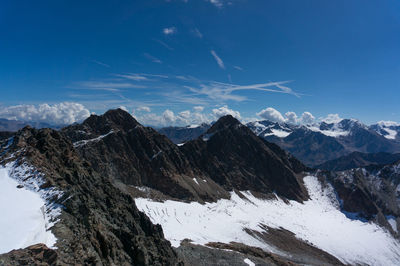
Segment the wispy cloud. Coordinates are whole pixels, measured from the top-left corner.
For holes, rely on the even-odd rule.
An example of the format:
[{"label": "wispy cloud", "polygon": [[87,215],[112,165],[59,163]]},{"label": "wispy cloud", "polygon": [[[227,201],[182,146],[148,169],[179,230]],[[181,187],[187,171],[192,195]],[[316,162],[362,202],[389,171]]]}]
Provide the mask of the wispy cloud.
[{"label": "wispy cloud", "polygon": [[166,35],[172,35],[177,33],[177,31],[176,27],[168,27],[163,29],[163,33]]},{"label": "wispy cloud", "polygon": [[210,0],[208,1],[214,5],[219,8],[223,7],[223,1],[221,0]]},{"label": "wispy cloud", "polygon": [[113,74],[117,77],[123,78],[125,79],[137,81],[152,81],[152,78],[160,78],[167,79],[169,78],[167,75],[157,74],[135,73],[128,73],[124,74]]},{"label": "wispy cloud", "polygon": [[210,52],[216,61],[218,65],[221,69],[225,69],[225,66],[223,61],[217,54],[214,50],[211,50]]},{"label": "wispy cloud", "polygon": [[200,32],[198,28],[194,28],[192,31],[195,36],[201,39],[203,38],[203,34]]},{"label": "wispy cloud", "polygon": [[171,51],[175,49],[173,48],[164,42],[160,40],[156,39],[152,39],[167,49]]},{"label": "wispy cloud", "polygon": [[162,64],[162,61],[159,59],[147,53],[142,54],[148,59],[153,62],[155,63]]},{"label": "wispy cloud", "polygon": [[136,111],[141,112],[151,112],[151,108],[147,106],[142,106],[137,108],[136,107]]},{"label": "wispy cloud", "polygon": [[148,78],[142,75],[131,73],[133,74],[115,74],[115,76],[120,77],[126,79],[137,81],[147,81],[148,79]]},{"label": "wispy cloud", "polygon": [[130,83],[122,82],[114,82],[94,81],[81,81],[83,82],[78,82],[73,85],[72,88],[75,89],[94,90],[103,91],[116,92],[120,92],[122,88],[123,89],[132,88],[146,88],[143,86]]},{"label": "wispy cloud", "polygon": [[98,65],[105,67],[110,68],[110,65],[107,64],[100,61],[94,60],[92,60],[90,61]]},{"label": "wispy cloud", "polygon": [[253,90],[269,92],[289,94],[299,97],[299,94],[295,92],[290,88],[282,85],[291,82],[289,81],[281,81],[279,82],[271,82],[258,84],[244,85],[237,85],[218,82],[211,82],[207,84],[200,84],[199,88],[195,88],[190,86],[186,86],[190,91],[196,94],[200,95],[204,95],[212,99],[217,101],[219,100],[226,101],[230,100],[235,101],[243,101],[248,99],[246,96],[237,95],[232,93],[236,91]]},{"label": "wispy cloud", "polygon": [[241,71],[243,71],[243,68],[239,66],[233,66],[234,69]]}]

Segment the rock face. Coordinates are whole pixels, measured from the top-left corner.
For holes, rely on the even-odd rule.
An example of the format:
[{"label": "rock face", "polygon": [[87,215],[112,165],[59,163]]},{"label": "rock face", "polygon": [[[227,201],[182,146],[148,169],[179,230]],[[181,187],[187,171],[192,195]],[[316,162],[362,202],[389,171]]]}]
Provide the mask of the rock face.
[{"label": "rock face", "polygon": [[[372,220],[385,227],[394,235],[399,237],[400,213],[400,195],[399,191],[400,183],[400,161],[395,163],[383,166],[373,165],[367,167],[335,172],[319,171],[318,174],[321,178],[332,184],[341,202],[341,209],[347,216],[353,219],[358,219],[371,221]],[[396,221],[394,229],[388,222],[390,218]]]},{"label": "rock face", "polygon": [[308,198],[307,192],[296,174],[305,169],[297,160],[280,149],[279,147],[270,145],[256,136],[250,129],[243,125],[233,117],[228,115],[219,119],[206,133],[196,140],[191,141],[182,146],[181,149],[188,158],[192,166],[201,169],[227,190],[237,189],[238,190],[251,190],[264,193],[270,193],[274,191],[279,195],[291,199],[301,201]]},{"label": "rock face", "polygon": [[43,266],[52,265],[56,265],[57,261],[57,252],[49,248],[42,244],[37,244],[28,247],[24,249],[14,250],[4,255],[0,255],[0,265],[36,265]]},{"label": "rock face", "polygon": [[81,156],[91,162],[96,171],[104,173],[116,180],[128,185],[145,186],[155,189],[171,197],[186,200],[211,201],[229,197],[228,191],[235,189],[248,189],[265,193],[271,193],[275,191],[281,196],[301,201],[307,198],[307,193],[296,175],[306,168],[302,164],[275,145],[263,141],[238,121],[229,115],[218,120],[203,136],[182,146],[177,146],[166,137],[160,134],[153,129],[141,126],[136,120],[123,110],[118,109],[109,111],[101,116],[92,116],[81,124],[68,127],[62,130],[73,142]]},{"label": "rock face", "polygon": [[348,155],[343,156],[333,160],[328,161],[320,165],[316,166],[316,168],[325,170],[338,171],[348,170],[350,169],[370,166],[371,165],[384,165],[393,163],[400,160],[400,153],[395,154],[387,153],[366,153],[354,152]]},{"label": "rock face", "polygon": [[[113,186],[108,176],[96,172],[89,163],[79,156],[69,139],[59,132],[49,129],[38,130],[27,127],[15,134],[12,144],[0,154],[4,154],[2,164],[12,159],[19,163],[24,162],[34,167],[46,177],[46,187],[55,187],[64,193],[62,198],[55,201],[63,206],[62,212],[59,220],[52,229],[53,234],[60,240],[56,244],[56,264],[65,265],[178,265],[179,261],[169,242],[164,239],[162,230],[159,225],[153,225],[147,217],[137,209],[132,197]],[[29,253],[34,260],[36,251],[28,248],[21,251],[13,252],[0,256],[4,261],[14,257],[15,265]]]},{"label": "rock face", "polygon": [[[192,168],[188,160],[178,147],[167,138],[151,128],[142,126],[130,115],[122,110],[118,109],[109,111],[101,116],[91,116],[80,125],[75,125],[62,130],[75,144],[76,149],[82,157],[91,162],[96,171],[104,173],[113,179],[128,185],[149,187],[157,190],[173,198],[191,200],[214,200],[220,197],[228,197],[229,194],[198,169]],[[195,182],[194,178],[207,181],[200,186]]]}]

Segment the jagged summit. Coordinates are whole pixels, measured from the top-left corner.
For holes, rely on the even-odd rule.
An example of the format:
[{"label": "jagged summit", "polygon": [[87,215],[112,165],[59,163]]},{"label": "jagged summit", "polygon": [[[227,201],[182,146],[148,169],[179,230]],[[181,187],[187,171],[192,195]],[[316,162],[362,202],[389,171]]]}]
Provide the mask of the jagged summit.
[{"label": "jagged summit", "polygon": [[304,187],[297,177],[296,173],[302,164],[281,149],[277,146],[267,142],[258,137],[247,127],[243,125],[236,119],[229,115],[220,118],[208,131],[197,139],[189,142],[182,146],[182,150],[186,155],[193,166],[202,169],[203,172],[207,172],[216,182],[228,190],[236,189],[241,190],[251,190],[263,193],[270,193],[274,192],[284,197],[300,201],[307,199],[308,195]]},{"label": "jagged summit", "polygon": [[108,111],[102,115],[92,115],[81,124],[91,126],[89,127],[97,132],[95,133],[104,134],[111,129],[117,129],[127,131],[133,128],[139,124],[129,113],[119,108],[115,109]]},{"label": "jagged summit", "polygon": [[90,161],[97,171],[105,173],[114,179],[129,185],[150,187],[174,198],[189,200],[210,201],[228,197],[231,190],[252,190],[263,193],[271,193],[275,191],[280,196],[301,201],[307,199],[307,193],[296,175],[302,164],[277,147],[259,138],[247,127],[230,115],[222,117],[204,134],[195,141],[190,141],[180,148],[168,139],[151,128],[143,127],[126,112],[117,109],[109,111],[101,116],[92,116],[81,124],[63,129],[64,133],[71,138],[82,157]]},{"label": "jagged summit", "polygon": [[212,133],[222,129],[227,128],[234,126],[241,126],[242,124],[235,118],[231,115],[227,115],[218,119],[211,127],[207,132],[208,133]]}]

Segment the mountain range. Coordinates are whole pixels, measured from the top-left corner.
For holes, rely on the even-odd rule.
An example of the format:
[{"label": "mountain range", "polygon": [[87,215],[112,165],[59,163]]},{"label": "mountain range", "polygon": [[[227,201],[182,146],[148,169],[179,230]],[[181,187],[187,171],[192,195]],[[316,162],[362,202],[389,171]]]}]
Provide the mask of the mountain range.
[{"label": "mountain range", "polygon": [[[268,141],[276,144],[299,159],[309,167],[315,167],[328,161],[336,159],[340,157],[348,155],[353,152],[370,153],[396,153],[400,152],[400,125],[393,122],[380,122],[374,125],[368,126],[354,119],[343,119],[336,122],[323,122],[306,125],[274,122],[266,120],[251,122],[246,124],[256,135],[261,137]],[[176,143],[182,143],[186,141],[197,137],[208,128],[205,124],[200,127],[189,126],[187,127],[169,127],[167,131],[163,128],[158,131],[167,136]],[[186,136],[184,139],[179,136]],[[194,136],[190,139],[188,136]]]},{"label": "mountain range", "polygon": [[[373,151],[388,147],[386,140],[396,142],[351,119],[335,125],[321,124],[318,129],[262,121],[245,126],[231,116],[224,116],[210,126],[202,125],[202,130],[192,131],[196,127],[186,128],[195,135],[178,133],[188,140],[175,139],[176,144],[153,128],[142,126],[128,113],[120,109],[108,111],[102,115],[92,115],[83,122],[59,129],[36,129],[28,126],[0,140],[0,182],[14,179],[15,185],[5,194],[35,193],[44,202],[32,228],[33,238],[19,234],[21,229],[16,222],[8,224],[6,237],[15,242],[32,244],[13,247],[2,244],[5,254],[0,255],[0,264],[22,265],[26,264],[59,265],[83,264],[104,265],[293,265],[399,264],[400,260],[399,226],[400,222],[400,161],[341,171],[315,170],[311,169],[282,147],[277,140],[296,139],[310,135],[309,145],[320,138],[334,140],[348,151],[356,148],[365,151]],[[4,210],[16,202],[3,199]],[[3,190],[9,183],[2,183]],[[27,212],[16,213],[22,216]],[[380,141],[375,144],[368,141]],[[164,132],[175,132],[171,129]]]}]

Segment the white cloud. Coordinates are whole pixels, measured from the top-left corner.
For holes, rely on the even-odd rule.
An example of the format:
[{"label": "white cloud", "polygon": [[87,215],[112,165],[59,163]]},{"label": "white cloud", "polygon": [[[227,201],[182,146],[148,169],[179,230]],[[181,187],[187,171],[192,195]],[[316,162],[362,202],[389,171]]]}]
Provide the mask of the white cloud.
[{"label": "white cloud", "polygon": [[177,33],[177,31],[176,27],[167,27],[169,28],[164,28],[163,31],[164,34],[167,35],[172,35]]},{"label": "white cloud", "polygon": [[301,115],[300,122],[303,124],[311,124],[315,121],[315,117],[309,112],[303,112],[302,117]]},{"label": "white cloud", "polygon": [[286,122],[286,120],[279,111],[271,107],[267,107],[269,108],[264,109],[257,113],[257,115],[264,119],[269,120],[275,122]]},{"label": "white cloud", "polygon": [[151,111],[150,107],[146,106],[143,106],[136,108],[136,111],[143,112],[151,112]]},{"label": "white cloud", "polygon": [[227,115],[231,115],[236,118],[239,119],[241,119],[240,113],[237,111],[233,111],[235,110],[230,109],[226,106],[224,106],[217,109],[213,109],[212,112],[214,115],[216,119],[217,119],[223,116]]},{"label": "white cloud", "polygon": [[218,65],[221,69],[225,69],[225,66],[223,61],[217,54],[214,50],[211,50],[210,52],[216,61]]},{"label": "white cloud", "polygon": [[83,120],[90,116],[90,111],[81,104],[72,102],[64,102],[60,103],[51,105],[46,103],[38,105],[20,105],[4,107],[0,107],[0,117],[12,120],[17,120],[31,122],[29,121],[39,122],[43,122],[55,125],[64,125],[82,121]]},{"label": "white cloud", "polygon": [[204,109],[204,107],[202,106],[194,106],[193,108],[195,112],[202,112]]},{"label": "white cloud", "polygon": [[127,112],[129,112],[126,106],[119,106],[118,108]]},{"label": "white cloud", "polygon": [[296,113],[294,112],[288,111],[290,112],[286,112],[285,114],[286,118],[286,122],[288,123],[295,124],[298,122],[298,118]]},{"label": "white cloud", "polygon": [[243,68],[239,66],[233,66],[233,68],[237,69],[235,70],[243,71]]},{"label": "white cloud", "polygon": [[337,123],[341,121],[343,119],[337,114],[328,114],[326,117],[319,119],[323,122],[325,122],[329,124],[330,123]]},{"label": "white cloud", "polygon": [[216,6],[216,7],[221,8],[223,5],[223,1],[221,0],[209,0],[209,2]]},{"label": "white cloud", "polygon": [[200,112],[192,112],[188,110],[181,111],[177,114],[167,108],[160,116],[154,113],[149,113],[141,115],[137,115],[136,118],[142,124],[154,126],[158,127],[163,126],[180,126],[195,125],[199,125],[202,123],[210,123],[215,116],[204,114]]},{"label": "white cloud", "polygon": [[173,111],[167,109],[163,112],[162,116],[166,123],[171,124],[173,124],[174,123],[176,119],[174,114]]}]

